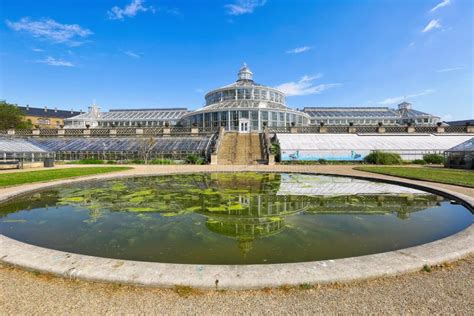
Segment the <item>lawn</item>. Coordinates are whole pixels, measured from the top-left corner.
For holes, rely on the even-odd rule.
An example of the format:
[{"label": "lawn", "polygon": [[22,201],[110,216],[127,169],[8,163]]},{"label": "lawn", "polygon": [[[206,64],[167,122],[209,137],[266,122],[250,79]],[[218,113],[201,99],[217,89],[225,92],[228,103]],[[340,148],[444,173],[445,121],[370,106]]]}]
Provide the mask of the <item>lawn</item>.
[{"label": "lawn", "polygon": [[395,176],[412,179],[429,181],[450,184],[465,186],[470,187],[474,187],[474,172],[466,170],[452,169],[435,168],[423,167],[419,168],[413,167],[393,167],[365,166],[363,167],[357,167],[353,169],[364,171]]},{"label": "lawn", "polygon": [[107,173],[132,169],[131,167],[85,167],[83,168],[67,168],[21,172],[0,174],[0,187],[3,187],[28,183],[40,182],[68,178],[90,175]]}]

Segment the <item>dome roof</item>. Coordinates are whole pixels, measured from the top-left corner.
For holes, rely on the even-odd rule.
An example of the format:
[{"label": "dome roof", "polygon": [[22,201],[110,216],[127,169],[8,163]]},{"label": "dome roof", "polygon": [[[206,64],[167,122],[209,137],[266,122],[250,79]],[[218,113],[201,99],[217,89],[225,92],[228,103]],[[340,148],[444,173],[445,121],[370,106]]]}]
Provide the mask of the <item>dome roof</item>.
[{"label": "dome roof", "polygon": [[236,81],[253,81],[253,74],[249,67],[248,67],[246,63],[245,62],[242,68],[241,67],[238,73],[238,80]]}]

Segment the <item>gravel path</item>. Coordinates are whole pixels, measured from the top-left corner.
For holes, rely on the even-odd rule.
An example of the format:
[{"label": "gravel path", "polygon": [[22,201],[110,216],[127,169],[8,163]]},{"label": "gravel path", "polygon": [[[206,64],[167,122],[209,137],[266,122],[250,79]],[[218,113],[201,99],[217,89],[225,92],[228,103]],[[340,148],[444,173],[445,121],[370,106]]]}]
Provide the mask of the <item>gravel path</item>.
[{"label": "gravel path", "polygon": [[327,285],[305,289],[280,289],[253,291],[201,291],[182,289],[166,290],[68,280],[45,275],[38,275],[0,264],[0,314],[103,314],[107,313],[134,314],[142,313],[191,314],[233,314],[252,313],[265,314],[288,313],[348,313],[355,314],[378,313],[425,313],[445,313],[470,314],[474,309],[474,255],[453,264],[435,268],[430,272],[419,272],[391,278],[386,278],[342,285]]}]

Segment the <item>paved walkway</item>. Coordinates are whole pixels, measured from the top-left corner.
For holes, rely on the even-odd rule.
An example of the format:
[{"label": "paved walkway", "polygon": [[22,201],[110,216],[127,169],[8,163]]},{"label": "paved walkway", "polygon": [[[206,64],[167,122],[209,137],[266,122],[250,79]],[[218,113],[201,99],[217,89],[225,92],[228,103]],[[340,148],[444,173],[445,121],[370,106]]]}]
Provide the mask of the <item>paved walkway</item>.
[{"label": "paved walkway", "polygon": [[[452,313],[469,314],[474,308],[474,255],[453,264],[435,269],[431,273],[423,272],[344,285],[330,285],[307,289],[286,289],[236,292],[196,291],[184,289],[174,290],[152,289],[69,280],[43,275],[38,275],[18,269],[0,265],[0,314],[36,313],[63,314],[143,313],[192,314],[281,313],[355,313],[364,314],[369,312],[382,313]],[[137,166],[135,170],[120,172],[121,175],[138,175],[178,172],[217,171],[279,171],[314,172],[360,176],[368,176],[389,179],[398,179],[394,177],[373,174],[352,170],[352,166],[334,166]],[[409,181],[464,194],[474,198],[474,189],[419,181]],[[0,189],[0,193],[15,193],[18,187]],[[39,188],[45,185],[40,183],[27,185],[20,188]],[[101,179],[116,176],[116,174],[101,175]]]}]

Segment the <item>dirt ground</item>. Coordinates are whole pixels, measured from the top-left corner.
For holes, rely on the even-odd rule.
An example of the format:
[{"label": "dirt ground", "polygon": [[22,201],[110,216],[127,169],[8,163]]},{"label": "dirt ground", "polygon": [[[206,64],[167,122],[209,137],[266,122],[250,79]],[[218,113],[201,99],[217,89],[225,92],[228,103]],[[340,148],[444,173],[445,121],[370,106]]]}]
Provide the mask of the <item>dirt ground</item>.
[{"label": "dirt ground", "polygon": [[307,285],[296,288],[267,289],[250,291],[203,291],[187,288],[159,289],[69,280],[25,271],[0,264],[0,314],[144,314],[239,314],[246,313],[265,314],[288,313],[297,314],[320,313],[348,313],[355,314],[378,313],[414,314],[443,313],[470,314],[474,309],[474,255],[454,263],[432,268],[431,272],[422,271],[399,276],[346,284],[316,285]]}]

